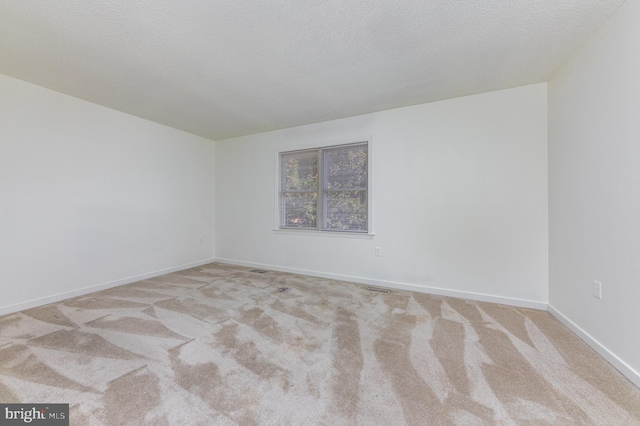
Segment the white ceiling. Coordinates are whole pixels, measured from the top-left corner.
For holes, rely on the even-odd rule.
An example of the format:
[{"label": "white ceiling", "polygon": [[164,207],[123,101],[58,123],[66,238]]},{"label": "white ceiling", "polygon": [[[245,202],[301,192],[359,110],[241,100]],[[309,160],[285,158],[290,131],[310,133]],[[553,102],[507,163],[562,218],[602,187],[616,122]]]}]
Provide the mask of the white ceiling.
[{"label": "white ceiling", "polygon": [[212,139],[232,137],[539,82],[547,81],[579,47],[625,0],[277,0],[246,1],[228,0],[0,0],[0,73],[14,77]]}]

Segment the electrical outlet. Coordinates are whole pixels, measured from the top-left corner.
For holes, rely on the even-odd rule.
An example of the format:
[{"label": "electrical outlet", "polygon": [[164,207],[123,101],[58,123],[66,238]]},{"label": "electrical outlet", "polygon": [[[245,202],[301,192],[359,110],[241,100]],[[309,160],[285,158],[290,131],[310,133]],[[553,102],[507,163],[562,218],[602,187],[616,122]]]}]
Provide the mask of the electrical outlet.
[{"label": "electrical outlet", "polygon": [[382,253],[382,251],[381,247],[375,247],[375,256],[377,257],[381,257]]},{"label": "electrical outlet", "polygon": [[602,283],[594,280],[593,283],[593,293],[594,297],[599,298],[597,299],[602,299]]}]

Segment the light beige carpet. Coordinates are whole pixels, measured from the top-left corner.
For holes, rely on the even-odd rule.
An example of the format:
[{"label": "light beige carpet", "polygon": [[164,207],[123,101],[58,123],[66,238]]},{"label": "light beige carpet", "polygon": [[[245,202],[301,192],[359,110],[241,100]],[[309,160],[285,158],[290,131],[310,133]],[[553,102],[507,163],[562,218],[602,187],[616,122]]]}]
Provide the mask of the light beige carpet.
[{"label": "light beige carpet", "polygon": [[112,425],[388,425],[563,424],[640,425],[640,390],[546,312],[398,291],[387,294],[368,292],[366,286],[277,272],[255,273],[246,268],[220,264],[212,264],[0,317],[0,402],[70,402],[71,424]]}]

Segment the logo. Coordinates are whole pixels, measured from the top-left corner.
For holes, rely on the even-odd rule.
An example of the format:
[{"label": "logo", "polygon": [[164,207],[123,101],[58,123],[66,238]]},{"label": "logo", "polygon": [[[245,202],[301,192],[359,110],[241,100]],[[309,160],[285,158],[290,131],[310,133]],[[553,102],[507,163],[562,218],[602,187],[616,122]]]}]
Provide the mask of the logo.
[{"label": "logo", "polygon": [[26,425],[31,424],[41,426],[69,426],[69,404],[0,404],[0,426],[8,425]]}]

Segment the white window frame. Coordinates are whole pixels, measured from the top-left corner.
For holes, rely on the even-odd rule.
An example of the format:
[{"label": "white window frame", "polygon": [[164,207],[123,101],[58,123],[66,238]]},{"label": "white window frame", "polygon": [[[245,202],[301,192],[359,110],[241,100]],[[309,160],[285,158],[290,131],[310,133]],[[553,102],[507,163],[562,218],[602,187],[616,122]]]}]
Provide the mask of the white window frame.
[{"label": "white window frame", "polygon": [[[275,221],[274,232],[281,234],[357,238],[370,238],[374,237],[373,228],[373,184],[372,173],[373,159],[371,137],[347,141],[308,145],[301,145],[275,150],[275,191],[276,195],[275,210]],[[321,194],[324,192],[322,176],[319,176],[318,187],[318,213],[317,228],[282,227],[284,210],[282,204],[283,200],[281,189],[283,174],[281,167],[281,154],[309,151],[320,151],[328,149],[350,146],[351,145],[367,145],[367,231],[321,229],[322,224],[327,217],[320,217],[326,215],[326,208],[321,208],[320,203],[327,202]],[[322,153],[319,157],[318,169],[320,174],[323,167]]]}]

